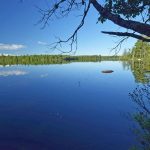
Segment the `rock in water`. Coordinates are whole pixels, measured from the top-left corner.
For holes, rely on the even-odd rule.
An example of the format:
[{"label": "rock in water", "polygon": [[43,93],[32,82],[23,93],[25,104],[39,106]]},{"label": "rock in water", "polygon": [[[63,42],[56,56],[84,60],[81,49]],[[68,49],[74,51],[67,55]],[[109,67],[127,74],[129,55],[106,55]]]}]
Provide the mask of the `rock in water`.
[{"label": "rock in water", "polygon": [[115,71],[112,70],[103,70],[102,73],[111,73]]}]

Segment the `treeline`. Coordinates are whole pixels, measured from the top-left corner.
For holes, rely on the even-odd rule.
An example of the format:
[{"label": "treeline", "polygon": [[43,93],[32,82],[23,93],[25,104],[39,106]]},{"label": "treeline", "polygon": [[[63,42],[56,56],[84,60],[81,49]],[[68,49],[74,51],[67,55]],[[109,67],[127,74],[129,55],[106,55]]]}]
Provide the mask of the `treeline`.
[{"label": "treeline", "polygon": [[141,42],[143,41],[138,40],[135,44],[133,48],[129,50],[127,50],[125,49],[123,54],[121,58],[121,59],[128,60],[132,60],[130,59],[135,60],[150,60],[150,43],[146,42]]},{"label": "treeline", "polygon": [[117,61],[121,60],[121,57],[123,56],[119,56],[115,55],[113,56],[103,56],[101,57],[101,61]]},{"label": "treeline", "polygon": [[128,60],[125,62],[123,62],[123,65],[124,67],[129,69],[133,71],[132,72],[135,78],[135,81],[141,83],[149,83],[150,81],[150,44],[146,42],[141,42],[143,41],[138,40],[135,44],[133,48],[132,49],[127,51],[128,50],[125,50],[123,55],[121,59],[124,60]]},{"label": "treeline", "polygon": [[102,59],[103,58],[99,55],[85,56],[87,55],[82,56],[78,56],[62,55],[32,55],[16,56],[9,56],[1,55],[0,58],[0,65],[14,65],[18,64],[23,65],[34,65],[51,64],[64,64],[74,62],[100,62]]},{"label": "treeline", "polygon": [[116,61],[120,60],[127,61],[135,61],[139,60],[144,61],[149,61],[150,59],[150,44],[139,40],[135,43],[135,46],[130,50],[125,50],[122,56],[109,56],[93,55],[89,56],[89,55],[76,56],[64,55],[33,55],[15,56],[9,56],[1,55],[0,58],[0,65],[17,65],[15,64],[28,65],[53,64],[62,64],[74,62],[91,62],[110,61]]}]

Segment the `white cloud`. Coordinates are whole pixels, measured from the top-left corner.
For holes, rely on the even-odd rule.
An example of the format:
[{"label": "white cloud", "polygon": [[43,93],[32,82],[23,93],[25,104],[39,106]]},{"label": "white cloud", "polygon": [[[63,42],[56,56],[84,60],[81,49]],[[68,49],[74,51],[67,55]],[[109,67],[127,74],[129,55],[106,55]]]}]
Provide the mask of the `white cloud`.
[{"label": "white cloud", "polygon": [[27,73],[27,72],[19,70],[9,70],[7,71],[0,71],[0,76],[6,76],[4,77],[9,76],[10,76],[17,75],[15,76],[26,75]]},{"label": "white cloud", "polygon": [[0,43],[0,50],[18,50],[24,48],[25,46],[21,44],[8,44]]},{"label": "white cloud", "polygon": [[40,41],[38,41],[39,46],[40,45],[44,45],[44,46],[48,45],[48,43]]}]

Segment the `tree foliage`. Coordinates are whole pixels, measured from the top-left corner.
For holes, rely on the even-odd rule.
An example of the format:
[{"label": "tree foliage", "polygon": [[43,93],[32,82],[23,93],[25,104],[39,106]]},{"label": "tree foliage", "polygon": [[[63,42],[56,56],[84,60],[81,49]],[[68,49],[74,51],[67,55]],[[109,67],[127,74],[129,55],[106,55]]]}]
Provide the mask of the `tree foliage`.
[{"label": "tree foliage", "polygon": [[135,18],[145,12],[145,16],[144,17],[146,18],[143,18],[143,22],[145,22],[145,24],[148,20],[149,22],[150,16],[150,1],[148,0],[106,0],[106,2],[104,6],[108,11],[113,13],[117,15],[120,15],[127,19],[131,19]]},{"label": "tree foliage", "polygon": [[142,40],[138,40],[135,44],[133,48],[129,50],[127,50],[125,49],[123,53],[123,56],[121,56],[125,59],[129,59],[127,60],[131,59],[135,61],[136,60],[148,61],[150,58],[150,43],[141,41]]},{"label": "tree foliage", "polygon": [[132,50],[131,53],[131,54],[133,58],[142,59],[147,59],[147,61],[150,57],[150,44],[145,42],[143,42],[139,40],[135,43],[135,45]]},{"label": "tree foliage", "polygon": [[150,80],[150,60],[149,62],[150,58],[150,44],[146,42],[141,42],[143,41],[138,40],[135,44],[133,48],[130,50],[129,51],[125,50],[122,57],[122,60],[128,60],[127,65],[129,65],[135,78],[135,81],[139,83],[148,83]]}]

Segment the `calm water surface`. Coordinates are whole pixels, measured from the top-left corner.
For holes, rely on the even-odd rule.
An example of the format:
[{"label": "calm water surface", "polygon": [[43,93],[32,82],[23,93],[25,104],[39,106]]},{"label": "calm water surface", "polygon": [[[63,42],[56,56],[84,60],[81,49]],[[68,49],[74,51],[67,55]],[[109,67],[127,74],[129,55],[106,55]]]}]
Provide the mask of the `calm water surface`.
[{"label": "calm water surface", "polygon": [[[131,129],[132,127],[133,121],[127,117],[127,114],[134,112],[135,107],[132,101],[129,97],[129,92],[132,92],[136,85],[134,77],[131,71],[123,69],[122,62],[102,62],[100,63],[75,63],[60,65],[22,66],[18,66],[0,67],[0,149],[3,150],[128,150],[132,145],[136,144],[135,137]],[[111,69],[115,72],[111,74],[104,74],[100,72],[106,69]]]}]

